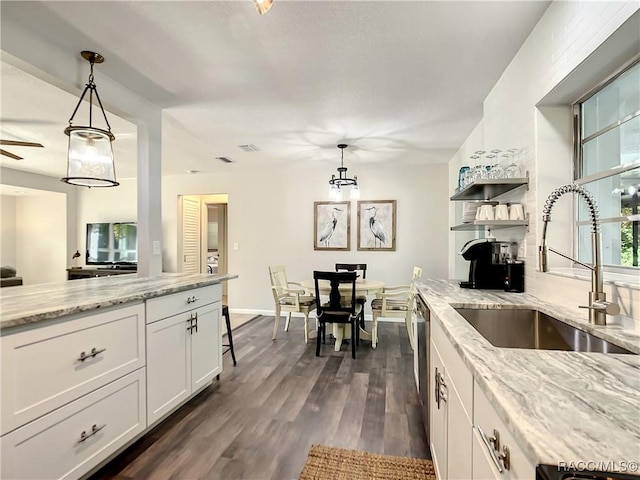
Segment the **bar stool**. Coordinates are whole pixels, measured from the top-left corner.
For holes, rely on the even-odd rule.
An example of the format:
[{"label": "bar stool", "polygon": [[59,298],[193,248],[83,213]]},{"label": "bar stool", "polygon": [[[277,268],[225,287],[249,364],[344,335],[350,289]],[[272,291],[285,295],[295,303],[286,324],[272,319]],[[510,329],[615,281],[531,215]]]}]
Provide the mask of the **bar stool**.
[{"label": "bar stool", "polygon": [[[234,366],[237,364],[234,351],[231,326],[230,323],[230,319],[229,310],[227,305],[223,305],[222,310],[222,314],[225,318],[228,339],[229,343],[221,345],[224,347],[227,347],[227,349],[223,351],[223,355],[228,352],[231,352],[232,357]],[[217,380],[220,380],[220,376],[219,373],[216,377]]]},{"label": "bar stool", "polygon": [[237,364],[234,351],[231,326],[230,323],[230,319],[229,310],[227,305],[223,305],[222,314],[225,318],[228,340],[229,344],[223,344],[223,347],[227,347],[227,349],[223,351],[223,355],[228,352],[231,352],[232,357],[234,366]]}]

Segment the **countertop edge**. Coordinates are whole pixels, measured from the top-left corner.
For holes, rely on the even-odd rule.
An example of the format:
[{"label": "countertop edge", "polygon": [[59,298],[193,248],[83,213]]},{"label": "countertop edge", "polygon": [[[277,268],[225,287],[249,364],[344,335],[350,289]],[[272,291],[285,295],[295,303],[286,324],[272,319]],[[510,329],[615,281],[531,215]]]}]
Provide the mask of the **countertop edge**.
[{"label": "countertop edge", "polygon": [[[55,291],[56,284],[61,291],[67,289],[72,291],[86,286],[84,290],[94,293],[100,293],[101,286],[115,286],[127,291],[123,293],[119,291],[118,295],[101,294],[98,299],[92,298],[86,301],[74,300],[73,305],[69,302],[59,305],[37,308],[29,312],[7,313],[3,305],[6,299],[17,299],[26,298],[30,295],[37,295],[38,290],[37,285],[31,289],[6,291],[0,299],[0,305],[2,316],[0,323],[0,331],[4,334],[10,333],[11,329],[73,314],[93,311],[175,293],[189,289],[213,285],[237,278],[237,274],[208,275],[202,274],[165,274],[155,277],[138,278],[108,277],[74,280],[55,284],[44,284],[40,288]],[[24,287],[8,287],[19,289]]]}]

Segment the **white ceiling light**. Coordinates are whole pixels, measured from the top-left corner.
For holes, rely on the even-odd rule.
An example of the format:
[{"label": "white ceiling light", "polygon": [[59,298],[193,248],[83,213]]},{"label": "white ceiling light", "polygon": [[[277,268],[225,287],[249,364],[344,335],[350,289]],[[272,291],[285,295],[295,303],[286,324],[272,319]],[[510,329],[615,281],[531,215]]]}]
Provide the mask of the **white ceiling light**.
[{"label": "white ceiling light", "polygon": [[[115,177],[115,171],[112,142],[115,138],[112,132],[94,82],[93,67],[95,63],[103,63],[104,59],[100,54],[88,51],[81,51],[82,57],[90,63],[91,69],[87,84],[69,120],[69,125],[64,132],[69,136],[67,174],[61,181],[74,185],[90,187],[110,187],[119,185]],[[72,126],[74,117],[78,110],[88,90],[89,92],[89,126]],[[94,93],[107,126],[107,130],[94,127],[92,123],[93,103]]]},{"label": "white ceiling light", "polygon": [[337,168],[339,175],[337,179],[333,173],[329,182],[329,196],[331,200],[338,201],[342,199],[342,193],[341,186],[351,186],[350,197],[352,199],[360,199],[360,192],[357,180],[357,176],[354,175],[353,179],[346,176],[347,168],[343,165],[344,149],[349,145],[343,144],[338,144],[337,147],[341,149],[341,166]]}]

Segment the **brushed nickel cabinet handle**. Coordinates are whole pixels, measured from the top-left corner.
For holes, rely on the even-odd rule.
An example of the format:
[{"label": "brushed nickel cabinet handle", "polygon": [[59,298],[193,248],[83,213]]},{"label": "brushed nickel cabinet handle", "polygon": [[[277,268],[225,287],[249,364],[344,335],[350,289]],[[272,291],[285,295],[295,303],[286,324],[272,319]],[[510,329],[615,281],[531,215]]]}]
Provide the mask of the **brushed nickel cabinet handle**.
[{"label": "brushed nickel cabinet handle", "polygon": [[106,427],[106,424],[103,425],[99,427],[95,424],[94,424],[88,434],[85,430],[81,432],[80,438],[77,442],[77,444],[79,444],[83,442],[100,431],[101,430]]},{"label": "brushed nickel cabinet handle", "polygon": [[92,348],[89,354],[83,351],[81,352],[79,357],[78,357],[77,361],[83,362],[89,358],[92,358],[96,356],[101,353],[105,352],[107,348],[98,349],[94,347],[95,348]]},{"label": "brushed nickel cabinet handle", "polygon": [[435,380],[434,378],[435,387],[434,391],[435,401],[437,405],[437,408],[440,409],[440,376],[437,368],[436,366],[435,373]]},{"label": "brushed nickel cabinet handle", "polygon": [[499,473],[503,473],[504,470],[510,470],[510,453],[507,446],[503,446],[502,452],[498,452],[499,448],[493,445],[499,445],[499,435],[498,431],[494,429],[494,436],[489,438],[482,429],[479,424],[475,426],[489,452],[492,459]]},{"label": "brushed nickel cabinet handle", "polygon": [[498,456],[504,466],[505,469],[508,470],[510,469],[510,452],[508,447],[503,445],[502,452],[503,453],[499,453]]}]

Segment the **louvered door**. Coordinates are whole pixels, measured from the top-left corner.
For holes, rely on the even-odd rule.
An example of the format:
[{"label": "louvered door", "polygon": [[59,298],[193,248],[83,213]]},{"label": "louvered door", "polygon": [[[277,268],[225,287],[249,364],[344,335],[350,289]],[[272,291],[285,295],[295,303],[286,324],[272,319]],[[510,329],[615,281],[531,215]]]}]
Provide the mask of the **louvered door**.
[{"label": "louvered door", "polygon": [[181,240],[181,271],[185,273],[200,273],[201,239],[201,232],[200,228],[201,222],[201,215],[200,211],[201,203],[199,199],[185,196],[182,199],[182,217]]}]

